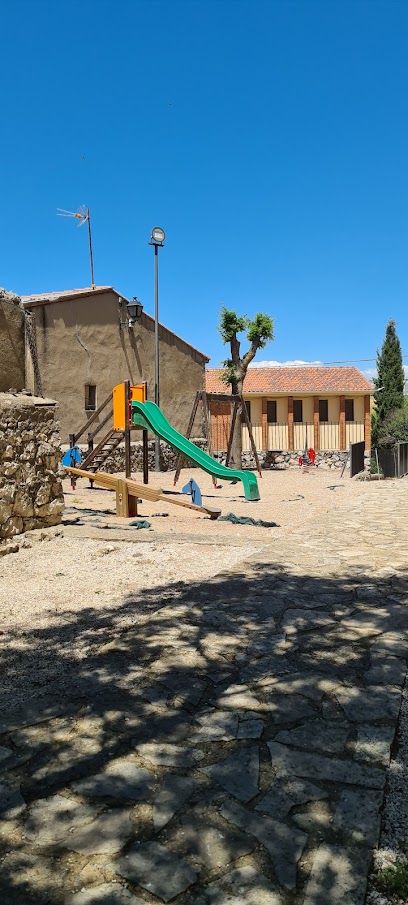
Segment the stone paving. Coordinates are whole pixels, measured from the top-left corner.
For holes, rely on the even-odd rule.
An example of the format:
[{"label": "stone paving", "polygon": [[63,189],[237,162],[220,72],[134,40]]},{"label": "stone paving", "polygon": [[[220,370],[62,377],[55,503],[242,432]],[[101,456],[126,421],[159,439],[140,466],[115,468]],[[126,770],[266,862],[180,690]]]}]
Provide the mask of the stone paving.
[{"label": "stone paving", "polygon": [[[70,656],[69,638],[90,632],[77,613],[64,638],[60,628],[29,635],[30,656],[21,658],[21,681],[25,670],[39,668],[38,696],[3,713],[0,728],[0,817],[1,863],[0,900],[5,905],[152,905],[168,902],[186,905],[363,905],[373,846],[377,844],[390,749],[395,733],[406,670],[408,619],[407,555],[408,545],[408,480],[372,484],[349,504],[281,539],[275,539],[238,570],[172,593],[154,591],[138,601],[128,598],[124,605],[143,606],[143,619],[126,631],[115,631],[115,614],[94,612],[93,645],[83,657]],[[47,681],[47,665],[53,659],[61,658],[61,680]]]}]

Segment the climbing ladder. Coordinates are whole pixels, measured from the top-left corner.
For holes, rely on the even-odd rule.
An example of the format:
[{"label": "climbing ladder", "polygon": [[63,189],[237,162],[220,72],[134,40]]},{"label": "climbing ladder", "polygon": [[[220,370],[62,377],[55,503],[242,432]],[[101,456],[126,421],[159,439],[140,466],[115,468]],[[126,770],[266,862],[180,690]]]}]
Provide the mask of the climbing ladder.
[{"label": "climbing ladder", "polygon": [[100,470],[102,466],[109,457],[117,448],[121,442],[124,442],[125,435],[125,431],[111,428],[94,449],[89,452],[83,460],[81,464],[82,468],[90,472],[96,472]]}]

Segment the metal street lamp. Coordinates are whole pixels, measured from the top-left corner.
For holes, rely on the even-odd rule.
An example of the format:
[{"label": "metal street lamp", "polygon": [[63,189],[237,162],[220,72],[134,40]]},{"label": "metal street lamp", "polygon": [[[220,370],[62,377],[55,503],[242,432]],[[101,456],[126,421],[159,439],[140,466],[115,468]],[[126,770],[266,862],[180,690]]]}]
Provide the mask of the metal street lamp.
[{"label": "metal street lamp", "polygon": [[[127,327],[129,330],[133,329],[135,322],[141,317],[143,310],[143,306],[137,299],[137,297],[133,297],[132,302],[128,302],[124,308],[124,300],[119,296],[119,331]],[[125,311],[125,320],[123,320],[123,314]]]},{"label": "metal street lamp", "polygon": [[135,321],[141,318],[143,310],[143,305],[138,301],[137,297],[133,297],[132,302],[128,302],[127,306],[128,324],[129,328],[133,327]]},{"label": "metal street lamp", "polygon": [[[151,241],[148,243],[154,247],[154,291],[155,313],[155,354],[154,361],[155,383],[155,403],[159,408],[160,402],[159,373],[159,326],[158,303],[158,248],[163,246],[165,238],[165,233],[163,229],[159,227],[154,227],[151,234]],[[160,441],[158,435],[155,438],[155,471],[160,471]]]}]

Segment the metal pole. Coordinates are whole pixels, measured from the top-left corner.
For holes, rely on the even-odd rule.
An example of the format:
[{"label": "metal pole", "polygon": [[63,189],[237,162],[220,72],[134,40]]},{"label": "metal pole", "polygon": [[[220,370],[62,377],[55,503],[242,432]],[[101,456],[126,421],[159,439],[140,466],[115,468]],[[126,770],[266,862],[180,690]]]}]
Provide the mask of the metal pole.
[{"label": "metal pole", "polygon": [[[154,274],[155,318],[155,396],[155,403],[159,408],[160,404],[159,373],[159,325],[158,302],[158,245],[154,245]],[[155,471],[160,472],[160,439],[156,434],[155,439]]]},{"label": "metal pole", "polygon": [[93,251],[92,244],[91,225],[90,212],[88,208],[88,230],[89,244],[90,258],[91,280],[91,285],[93,290],[95,288],[94,275]]},{"label": "metal pole", "polygon": [[126,379],[125,384],[125,478],[131,478],[131,454],[130,437],[129,414],[130,388],[130,381]]}]

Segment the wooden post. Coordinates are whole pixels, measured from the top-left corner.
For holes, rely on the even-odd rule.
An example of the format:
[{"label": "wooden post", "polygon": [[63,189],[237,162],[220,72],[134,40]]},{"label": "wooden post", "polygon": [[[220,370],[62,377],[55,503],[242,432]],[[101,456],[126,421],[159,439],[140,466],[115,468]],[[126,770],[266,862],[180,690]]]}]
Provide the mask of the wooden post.
[{"label": "wooden post", "polygon": [[340,439],[340,450],[346,450],[346,433],[345,410],[345,396],[341,394],[340,399],[339,427]]},{"label": "wooden post", "polygon": [[125,518],[133,517],[138,515],[137,506],[137,497],[129,493],[127,484],[125,479],[117,479],[116,490],[116,515]]},{"label": "wooden post", "polygon": [[288,449],[293,451],[294,447],[294,439],[293,416],[293,396],[288,396],[288,413],[287,417],[288,429]]},{"label": "wooden post", "polygon": [[232,447],[233,439],[239,404],[238,401],[234,401],[234,405],[232,417],[230,427],[230,432],[226,457],[225,465],[228,467],[230,459]]},{"label": "wooden post", "polygon": [[267,409],[267,401],[266,397],[262,397],[262,413],[261,417],[262,429],[262,447],[263,451],[268,451],[268,432]]},{"label": "wooden post", "polygon": [[[193,427],[199,403],[202,397],[201,393],[197,391],[187,429],[186,435],[185,435],[187,439],[190,439],[191,434]],[[176,463],[176,467],[174,479],[174,485],[176,484],[179,478],[184,459],[183,455],[180,452],[177,457]]]},{"label": "wooden post", "polygon": [[129,516],[128,503],[128,492],[127,488],[126,483],[123,479],[118,479],[116,487],[116,516],[123,517],[127,518]]},{"label": "wooden post", "polygon": [[364,430],[365,450],[371,450],[371,421],[370,400],[370,396],[366,395],[364,398]]},{"label": "wooden post", "polygon": [[125,387],[125,474],[126,478],[130,478],[131,474],[130,436],[129,413],[130,389],[130,381],[127,379],[124,383]]},{"label": "wooden post", "polygon": [[211,424],[209,408],[208,403],[207,394],[204,390],[201,395],[203,410],[204,425],[206,437],[208,445],[208,454],[212,456],[213,448],[211,432]]},{"label": "wooden post", "polygon": [[249,437],[253,455],[256,463],[256,467],[261,478],[262,474],[257,451],[252,431],[252,427],[249,419],[248,414],[243,397],[240,397],[240,402],[244,416],[245,421],[248,429]]},{"label": "wooden post", "polygon": [[319,406],[319,397],[314,395],[313,400],[313,414],[314,436],[314,448],[317,452],[320,448],[320,429]]},{"label": "wooden post", "polygon": [[143,482],[147,485],[149,481],[148,451],[148,433],[147,429],[142,429],[142,445],[143,467]]}]

